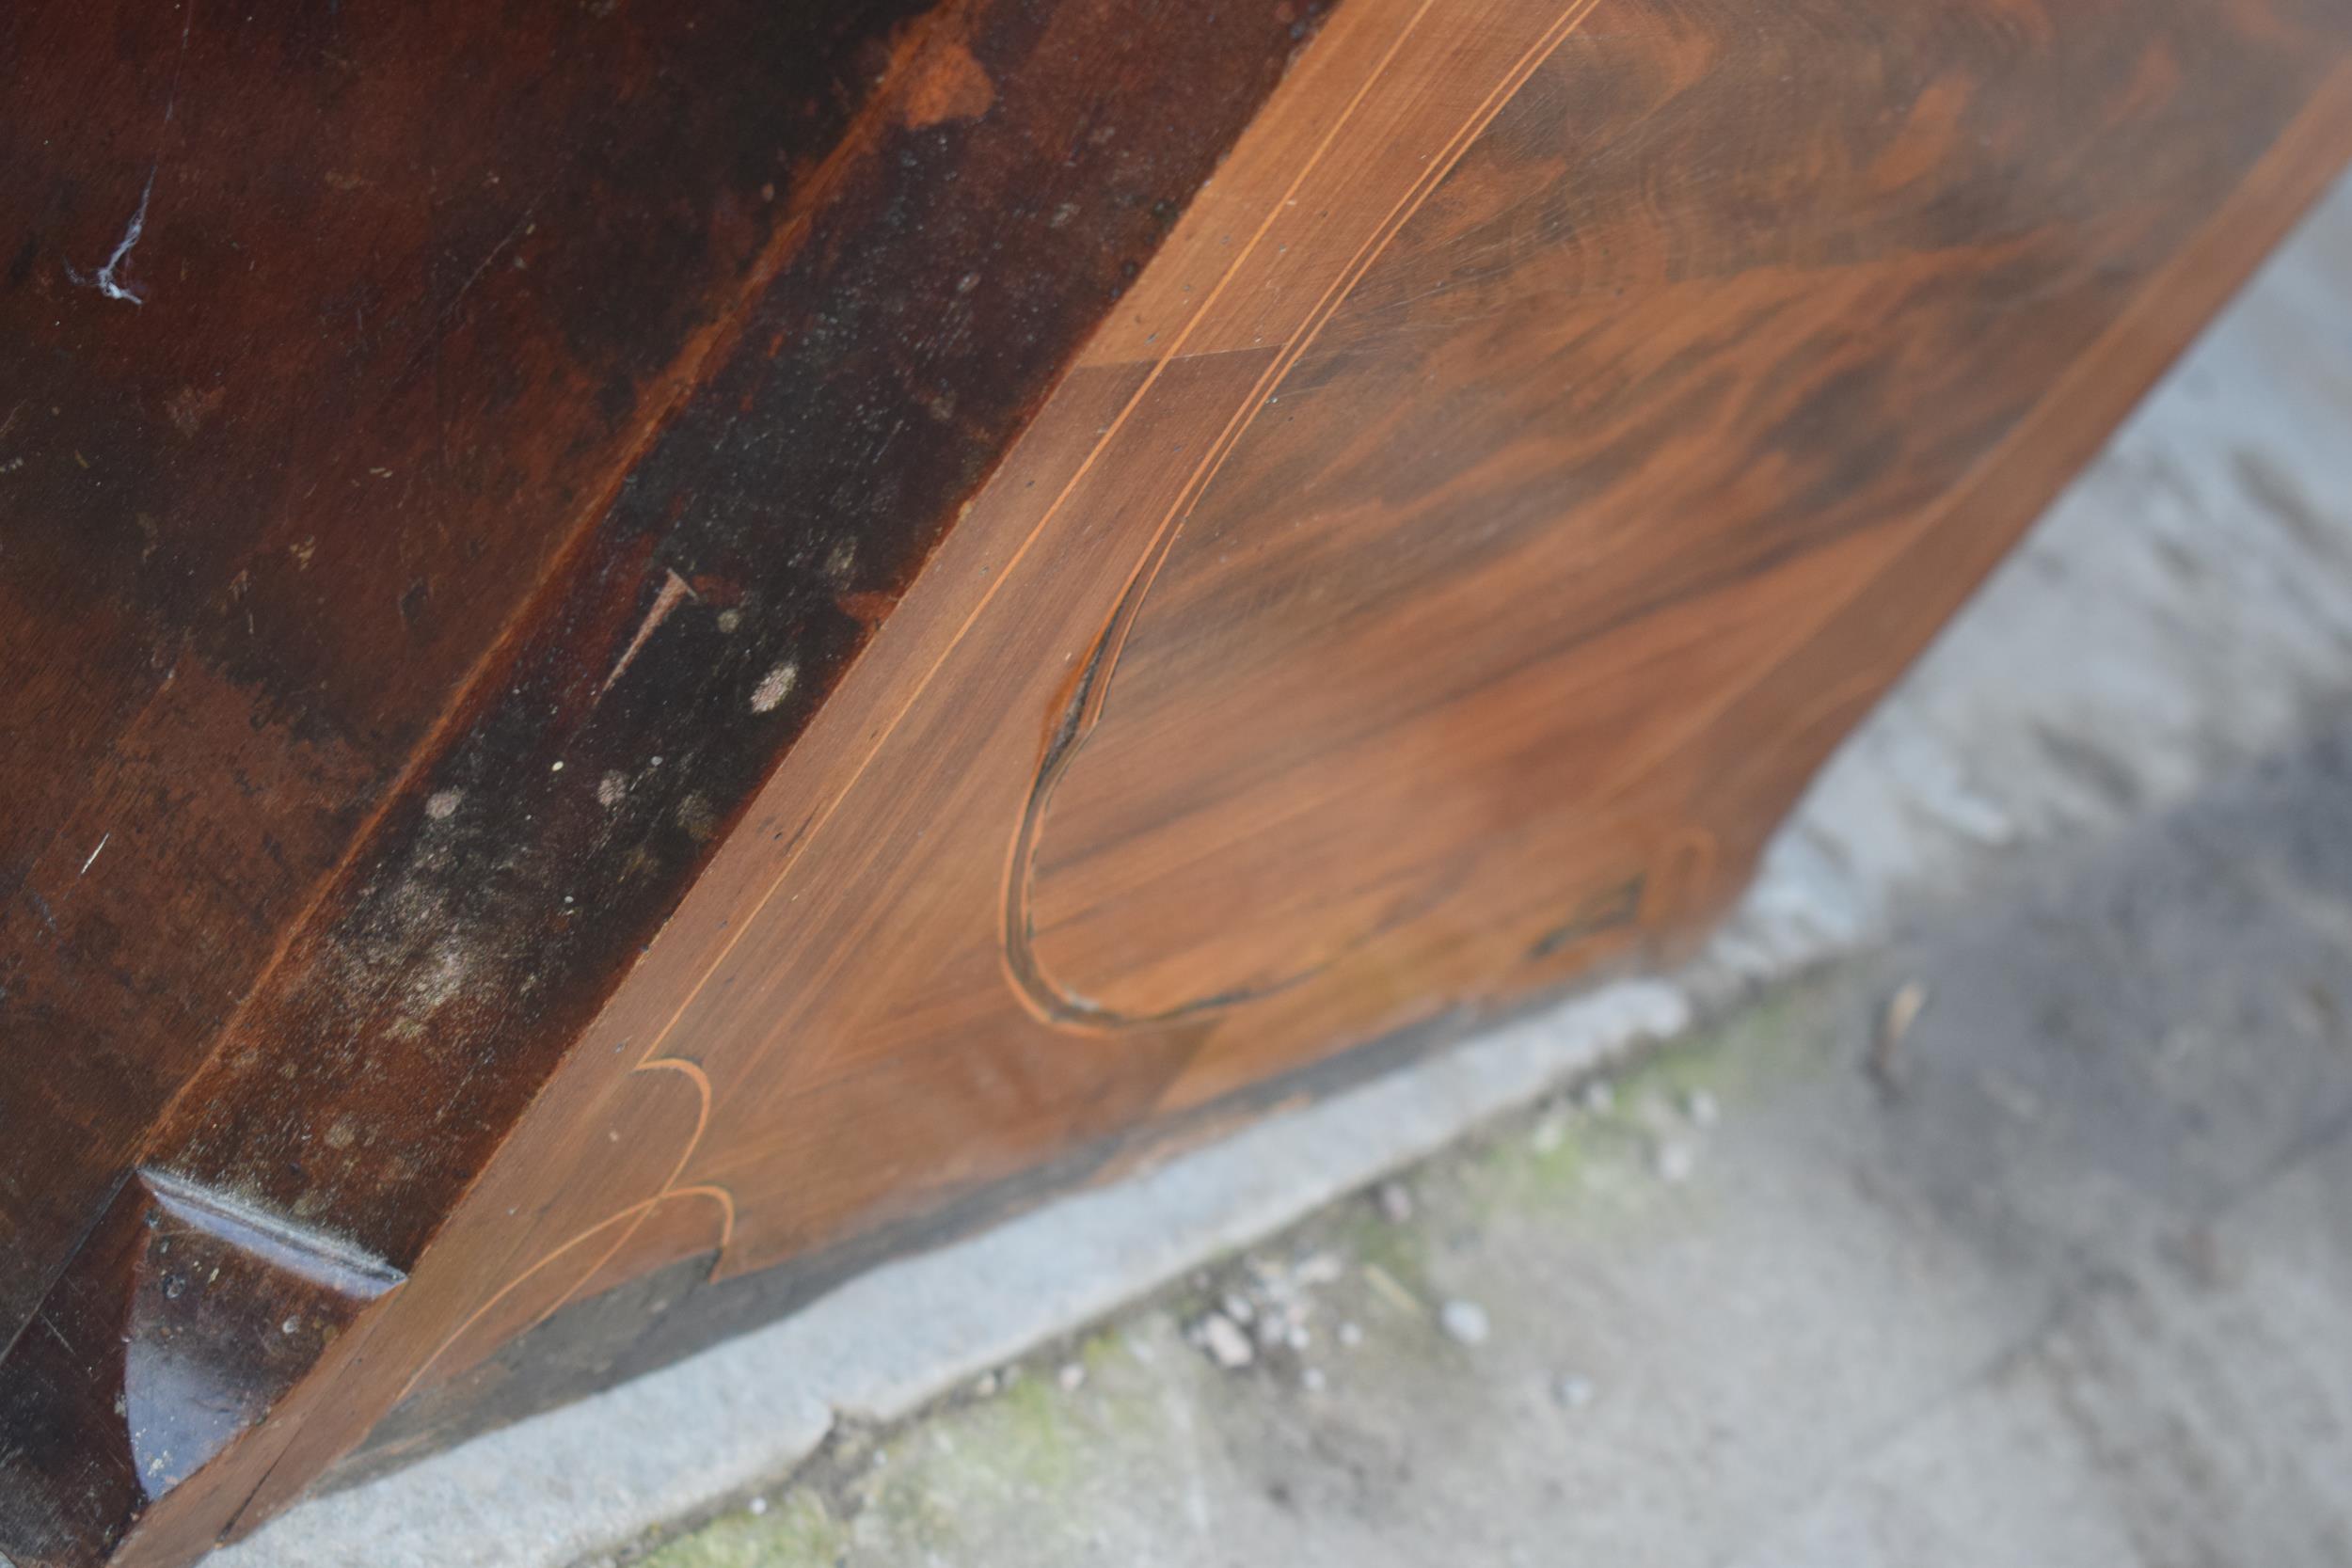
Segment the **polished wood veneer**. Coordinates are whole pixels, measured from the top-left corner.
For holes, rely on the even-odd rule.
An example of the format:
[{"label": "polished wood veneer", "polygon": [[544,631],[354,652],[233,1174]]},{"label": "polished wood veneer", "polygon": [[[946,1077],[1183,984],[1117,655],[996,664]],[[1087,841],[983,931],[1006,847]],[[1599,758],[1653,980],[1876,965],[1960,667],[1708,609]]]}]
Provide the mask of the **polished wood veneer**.
[{"label": "polished wood veneer", "polygon": [[754,1322],[851,1269],[1610,968],[1658,960],[1706,930],[1820,761],[2352,150],[2352,7],[2342,0],[1809,0],[1766,8],[1700,0],[879,1],[842,6],[291,8],[280,15],[28,5],[0,23],[24,91],[0,116],[0,1550],[24,1563],[177,1561],[280,1509],[343,1455],[348,1474]]}]

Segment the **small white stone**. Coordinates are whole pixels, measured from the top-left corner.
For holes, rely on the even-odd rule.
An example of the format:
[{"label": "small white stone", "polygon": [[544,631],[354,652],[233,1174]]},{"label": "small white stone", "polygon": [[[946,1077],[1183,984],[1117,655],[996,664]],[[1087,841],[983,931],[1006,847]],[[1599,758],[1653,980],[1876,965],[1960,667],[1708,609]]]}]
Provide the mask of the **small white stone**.
[{"label": "small white stone", "polygon": [[1565,1142],[1565,1127],[1557,1116],[1545,1117],[1537,1123],[1530,1136],[1530,1146],[1538,1154],[1547,1154],[1556,1151]]},{"label": "small white stone", "polygon": [[1308,1367],[1301,1371],[1300,1378],[1301,1387],[1310,1394],[1321,1393],[1327,1386],[1326,1375],[1319,1368]]},{"label": "small white stone", "polygon": [[1408,1188],[1401,1181],[1391,1180],[1380,1184],[1376,1196],[1379,1208],[1384,1217],[1393,1224],[1401,1225],[1410,1221],[1414,1213],[1414,1200]]},{"label": "small white stone", "polygon": [[1063,1365],[1057,1375],[1057,1386],[1065,1392],[1074,1392],[1084,1385],[1087,1374],[1084,1367],[1076,1363]]},{"label": "small white stone", "polygon": [[1581,1409],[1592,1402],[1597,1391],[1591,1380],[1579,1375],[1565,1375],[1556,1381],[1553,1387],[1554,1397],[1563,1407],[1572,1410]]},{"label": "small white stone", "polygon": [[1439,1322],[1446,1334],[1457,1342],[1467,1346],[1474,1346],[1484,1343],[1489,1336],[1490,1325],[1487,1314],[1482,1307],[1470,1301],[1454,1299],[1446,1302],[1440,1309]]},{"label": "small white stone", "polygon": [[1687,1142],[1668,1138],[1658,1145],[1653,1155],[1653,1164],[1656,1174],[1662,1180],[1671,1184],[1679,1184],[1688,1180],[1694,1171],[1696,1161],[1695,1151]]},{"label": "small white stone", "polygon": [[763,1515],[768,1512],[769,1506],[768,1499],[763,1497],[754,1497],[748,1505],[749,1511],[753,1515]]},{"label": "small white stone", "polygon": [[1587,1112],[1597,1115],[1606,1114],[1613,1109],[1615,1102],[1613,1086],[1605,1079],[1595,1079],[1584,1086],[1579,1098],[1581,1105]]},{"label": "small white stone", "polygon": [[982,1399],[993,1397],[998,1390],[998,1377],[993,1371],[982,1374],[974,1385],[974,1394]]},{"label": "small white stone", "polygon": [[1337,1329],[1338,1341],[1342,1347],[1351,1349],[1361,1345],[1363,1336],[1359,1325],[1351,1321],[1342,1323]]},{"label": "small white stone", "polygon": [[1693,1127],[1703,1130],[1714,1128],[1721,1120],[1721,1111],[1719,1103],[1711,1093],[1704,1089],[1693,1089],[1684,1099],[1684,1113]]},{"label": "small white stone", "polygon": [[1219,1304],[1224,1314],[1237,1323],[1246,1325],[1253,1322],[1256,1316],[1254,1305],[1244,1295],[1238,1292],[1227,1292]]},{"label": "small white stone", "polygon": [[1248,1365],[1255,1359],[1255,1350],[1249,1339],[1232,1321],[1222,1314],[1213,1312],[1202,1320],[1200,1331],[1203,1347],[1217,1365],[1227,1370],[1233,1370]]},{"label": "small white stone", "polygon": [[1344,1275],[1344,1265],[1339,1257],[1329,1252],[1318,1252],[1300,1261],[1294,1272],[1294,1277],[1299,1285],[1311,1288],[1332,1284]]}]

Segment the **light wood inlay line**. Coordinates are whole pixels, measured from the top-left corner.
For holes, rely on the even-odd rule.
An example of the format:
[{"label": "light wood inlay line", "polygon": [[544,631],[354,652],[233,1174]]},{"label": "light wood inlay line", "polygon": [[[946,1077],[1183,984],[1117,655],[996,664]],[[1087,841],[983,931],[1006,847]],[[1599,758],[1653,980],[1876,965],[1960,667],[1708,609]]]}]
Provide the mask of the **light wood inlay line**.
[{"label": "light wood inlay line", "polygon": [[[645,1071],[663,1065],[692,1066],[679,1058],[660,1054],[676,1027],[791,875],[796,865],[892,738],[903,719],[912,711],[1103,456],[1143,404],[1169,365],[1181,359],[1200,324],[1212,318],[1219,302],[1331,149],[1338,144],[1355,116],[1438,2],[1422,0],[1314,146],[1279,198],[1269,206],[1258,226],[1123,405],[1036,521],[886,725],[877,733],[857,766],[801,835],[750,911],[737,922],[731,938],[719,946],[639,1059],[633,1070]],[[692,1073],[703,1098],[696,1127],[677,1157],[661,1191],[571,1237],[532,1263],[520,1275],[465,1319],[410,1379],[403,1394],[415,1387],[437,1359],[485,1314],[519,1286],[588,1239],[625,1220],[625,1228],[570,1287],[533,1318],[540,1323],[556,1311],[624,1247],[663,1199],[680,1193],[707,1191],[724,1199],[723,1190],[714,1187],[679,1188],[675,1185],[691,1163],[708,1121],[710,1086],[697,1068]],[[1449,142],[1444,168],[1450,169],[1462,150],[1517,87],[1598,0],[1579,0],[1480,107],[1477,117]],[[1443,169],[1424,177],[1383,226],[1380,245],[1401,222],[1408,203],[1415,208],[1442,177]],[[1378,250],[1368,245],[1358,264],[1327,292],[1314,329]],[[721,1269],[732,1229],[732,1201],[728,1199],[718,1265]],[[1254,396],[1228,431],[1234,437],[1246,427],[1246,410],[1262,400]],[[1164,554],[1166,523],[1148,549]],[[1206,476],[1198,476],[1185,493],[1195,496]],[[1301,338],[1300,348],[1312,340],[1312,330]]]},{"label": "light wood inlay line", "polygon": [[1182,356],[1184,346],[1263,240],[1291,200],[1339,139],[1361,104],[1432,9],[1437,0],[1423,0],[1318,142],[1279,201],[1273,203],[1257,229],[1148,374],[1014,551],[917,684],[914,694],[892,714],[842,786],[831,795],[728,939],[721,944],[647,1048],[644,1060],[659,1054],[675,1027],[789,878],[811,843],[816,839],[979,620],[986,613],[1089,471],[1140,406],[1168,367]]}]

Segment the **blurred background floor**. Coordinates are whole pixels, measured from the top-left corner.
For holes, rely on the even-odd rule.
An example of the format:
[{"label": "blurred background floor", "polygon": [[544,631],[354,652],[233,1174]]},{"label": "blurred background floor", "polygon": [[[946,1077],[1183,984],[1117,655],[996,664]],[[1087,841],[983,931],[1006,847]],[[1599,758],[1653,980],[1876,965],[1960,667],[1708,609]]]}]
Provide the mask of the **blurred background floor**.
[{"label": "blurred background floor", "polygon": [[[1081,1260],[1076,1204],[1022,1221],[1034,1290],[987,1238],[938,1264],[904,1323],[835,1302],[855,1334],[782,1326],[621,1391],[296,1513],[220,1563],[535,1564],[653,1555],[662,1566],[1242,1564],[2223,1565],[2352,1563],[2352,187],[2333,196],[2168,380],[1820,781],[1732,927],[1671,995],[1710,1023],[1606,1082],[1571,1084],[1400,1177],[1174,1283],[1141,1205],[1120,1278]],[[946,1319],[963,1338],[897,1379],[895,1403],[826,1391],[849,1374],[805,1347],[919,1339]],[[1317,1111],[1200,1159],[1228,1167],[1307,1137]],[[989,1292],[1039,1298],[1019,1323],[964,1331]],[[1379,1092],[1438,1099],[1456,1065],[1433,1063]],[[973,1344],[1038,1346],[975,1383]],[[1123,1198],[1089,1196],[1089,1246]],[[1098,1304],[1158,1292],[1104,1323]]]}]

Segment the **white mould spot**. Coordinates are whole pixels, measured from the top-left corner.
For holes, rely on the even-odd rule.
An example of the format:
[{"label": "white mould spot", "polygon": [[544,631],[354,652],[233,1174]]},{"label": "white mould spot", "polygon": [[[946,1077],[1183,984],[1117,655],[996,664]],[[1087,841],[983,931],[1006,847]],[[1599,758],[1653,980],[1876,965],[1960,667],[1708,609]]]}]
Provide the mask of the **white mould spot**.
[{"label": "white mould spot", "polygon": [[676,822],[696,841],[707,841],[715,832],[718,818],[709,804],[699,792],[691,792],[679,803],[675,812]]},{"label": "white mould spot", "polygon": [[407,986],[408,1010],[416,1016],[428,1015],[461,993],[474,964],[466,944],[453,937],[442,941],[415,974]]},{"label": "white mould spot", "polygon": [[600,778],[596,791],[596,798],[599,804],[608,809],[617,807],[627,796],[627,781],[619,771],[608,771]]},{"label": "white mould spot", "polygon": [[437,792],[429,797],[425,804],[426,814],[431,819],[444,821],[450,819],[456,812],[463,799],[462,791],[454,789],[446,789]]},{"label": "white mould spot", "polygon": [[790,692],[796,683],[798,673],[796,661],[787,660],[768,673],[754,690],[751,701],[752,710],[757,713],[766,713],[777,707]]}]

